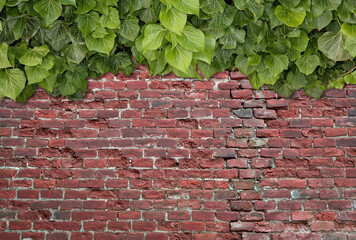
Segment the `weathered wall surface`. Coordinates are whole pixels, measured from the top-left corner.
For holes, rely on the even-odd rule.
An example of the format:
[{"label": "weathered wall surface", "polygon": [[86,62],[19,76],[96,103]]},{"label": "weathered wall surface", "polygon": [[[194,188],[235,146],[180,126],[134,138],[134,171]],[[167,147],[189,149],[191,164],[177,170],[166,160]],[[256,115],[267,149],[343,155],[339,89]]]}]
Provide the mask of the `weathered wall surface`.
[{"label": "weathered wall surface", "polygon": [[41,90],[24,105],[8,100],[0,101],[0,230],[0,239],[94,240],[115,239],[175,240],[185,239],[204,240],[225,240],[236,239],[257,240],[356,239],[356,157],[356,86],[349,86],[343,90],[330,90],[318,101],[298,93],[291,99],[281,99],[271,90],[254,91],[239,73],[218,74],[215,79],[207,82],[177,79],[171,76],[161,79],[145,80],[148,72],[140,71],[129,77],[120,76],[89,82],[90,91],[84,101],[70,101],[51,97]]}]

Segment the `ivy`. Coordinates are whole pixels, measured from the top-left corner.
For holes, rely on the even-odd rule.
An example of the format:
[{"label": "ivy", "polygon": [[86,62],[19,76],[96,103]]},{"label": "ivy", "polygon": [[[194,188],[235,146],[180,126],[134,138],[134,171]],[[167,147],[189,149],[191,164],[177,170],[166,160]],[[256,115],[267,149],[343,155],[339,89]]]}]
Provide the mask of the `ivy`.
[{"label": "ivy", "polygon": [[0,96],[23,102],[34,93],[38,85],[54,96],[61,95],[74,99],[82,98],[86,91],[87,77],[96,78],[108,71],[115,72],[119,70],[129,75],[138,63],[147,65],[151,75],[163,75],[172,71],[180,77],[201,78],[197,70],[207,79],[216,72],[227,69],[233,71],[236,67],[243,73],[249,76],[252,86],[257,89],[266,84],[280,94],[286,97],[290,96],[294,91],[302,88],[307,95],[317,98],[328,88],[343,88],[344,84],[356,84],[356,0],[177,0],[0,0]]}]

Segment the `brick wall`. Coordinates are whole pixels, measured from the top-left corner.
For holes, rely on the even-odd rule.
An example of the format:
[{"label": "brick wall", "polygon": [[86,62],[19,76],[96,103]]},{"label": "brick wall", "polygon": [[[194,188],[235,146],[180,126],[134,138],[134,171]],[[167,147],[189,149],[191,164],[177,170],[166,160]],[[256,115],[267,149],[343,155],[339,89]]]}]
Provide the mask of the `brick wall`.
[{"label": "brick wall", "polygon": [[314,240],[323,239],[356,240],[356,157],[356,86],[349,86],[343,90],[329,90],[321,100],[310,99],[301,93],[297,93],[290,99],[281,99],[271,90],[254,91],[239,73],[219,73],[212,81],[204,82],[167,76],[163,79],[149,79],[146,71],[137,71],[131,77],[107,75],[105,79],[89,82],[90,90],[84,101],[71,101],[51,97],[40,90],[24,105],[8,100],[0,101],[0,239],[95,240],[115,239],[176,240],[228,240],[235,239],[258,240]]}]

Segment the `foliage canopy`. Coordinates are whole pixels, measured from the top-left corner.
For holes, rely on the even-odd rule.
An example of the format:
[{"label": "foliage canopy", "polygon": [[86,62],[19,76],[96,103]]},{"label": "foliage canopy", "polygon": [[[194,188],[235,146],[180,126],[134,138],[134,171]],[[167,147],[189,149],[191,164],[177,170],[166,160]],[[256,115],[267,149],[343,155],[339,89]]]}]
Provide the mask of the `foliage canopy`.
[{"label": "foliage canopy", "polygon": [[121,71],[129,75],[135,66],[132,56],[140,63],[147,65],[152,75],[165,74],[172,71],[180,77],[191,77],[201,79],[196,67],[207,78],[219,71],[238,69],[249,77],[253,87],[258,88],[266,84],[282,95],[288,97],[297,89],[304,88],[305,94],[318,98],[326,88],[342,88],[345,83],[356,83],[355,61],[356,53],[356,0],[185,0],[0,0],[0,97],[6,96],[12,99],[23,102],[32,95],[37,84],[53,95],[61,95],[76,99],[85,96],[87,76],[95,78],[104,73]]}]

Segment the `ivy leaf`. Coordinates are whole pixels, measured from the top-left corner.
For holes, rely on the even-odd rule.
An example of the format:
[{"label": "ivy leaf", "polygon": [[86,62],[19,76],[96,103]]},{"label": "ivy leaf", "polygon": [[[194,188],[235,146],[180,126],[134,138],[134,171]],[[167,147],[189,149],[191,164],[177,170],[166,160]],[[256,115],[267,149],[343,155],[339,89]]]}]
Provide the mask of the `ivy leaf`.
[{"label": "ivy leaf", "polygon": [[231,25],[234,19],[235,13],[236,13],[236,9],[228,5],[225,9],[223,13],[217,13],[209,22],[209,29],[216,30],[222,30],[226,28]]},{"label": "ivy leaf", "polygon": [[41,82],[38,83],[39,87],[40,86],[51,93],[53,92],[55,84],[56,83],[58,74],[56,73],[52,73],[49,77],[45,79]]},{"label": "ivy leaf", "polygon": [[24,88],[26,83],[26,77],[23,71],[17,68],[13,68],[15,69],[1,69],[0,72],[0,77],[1,81],[0,88],[0,92],[1,94],[14,100],[16,100],[17,97],[21,92]]},{"label": "ivy leaf", "polygon": [[300,71],[306,75],[309,75],[314,72],[314,71],[319,64],[319,57],[315,55],[311,55],[309,56],[304,56],[296,61],[296,65],[297,65]]},{"label": "ivy leaf", "polygon": [[287,8],[293,8],[297,6],[300,2],[300,0],[278,0],[281,4]]},{"label": "ivy leaf", "polygon": [[296,90],[297,90],[307,85],[307,80],[306,75],[297,70],[294,72],[295,71],[290,71],[287,75],[287,81],[288,85],[289,85]]},{"label": "ivy leaf", "polygon": [[253,73],[249,75],[249,80],[251,84],[251,85],[254,89],[258,89],[260,88],[264,85],[264,81],[258,76],[260,75],[256,73],[258,72],[253,72]]},{"label": "ivy leaf", "polygon": [[356,24],[343,23],[341,27],[341,30],[343,34],[347,37],[351,37],[356,38]]},{"label": "ivy leaf", "polygon": [[323,52],[329,59],[336,61],[344,61],[348,59],[350,57],[348,53],[344,48],[345,44],[345,37],[342,33],[341,31],[340,31],[336,33],[334,32],[327,32],[322,35],[318,40],[318,47],[322,53]]},{"label": "ivy leaf", "polygon": [[242,29],[240,29],[233,27],[229,27],[225,35],[219,39],[219,43],[222,44],[224,49],[235,49],[238,42],[239,43],[244,43],[245,41],[246,32]]},{"label": "ivy leaf", "polygon": [[206,79],[208,79],[217,72],[219,71],[219,69],[215,67],[214,68],[214,64],[211,64],[211,65],[201,61],[198,61],[198,68],[199,70],[203,75]]},{"label": "ivy leaf", "polygon": [[144,37],[142,43],[142,50],[146,51],[149,50],[155,50],[159,48],[162,44],[162,42],[165,36],[165,31],[161,25],[157,24],[150,24],[146,26],[144,32]]},{"label": "ivy leaf", "polygon": [[35,47],[32,49],[27,49],[23,55],[19,58],[20,63],[27,66],[35,66],[41,64],[43,60],[43,57],[47,55],[49,52],[47,45],[43,45],[39,47]]},{"label": "ivy leaf", "polygon": [[120,27],[120,22],[119,13],[115,8],[111,7],[110,6],[108,14],[103,14],[100,18],[100,22],[102,26],[111,29],[119,29]]},{"label": "ivy leaf", "polygon": [[202,11],[203,11],[208,14],[211,14],[219,12],[222,13],[224,10],[226,4],[224,0],[203,0],[201,6]]},{"label": "ivy leaf", "polygon": [[14,38],[17,40],[21,38],[26,27],[27,19],[28,18],[24,15],[20,15],[22,16],[10,17],[8,18],[8,22],[9,26],[12,30],[14,35]]},{"label": "ivy leaf", "polygon": [[167,7],[163,9],[162,9],[159,17],[160,19],[161,24],[166,28],[170,30],[179,35],[181,35],[183,31],[187,21],[187,14],[178,10],[173,7],[169,9]]},{"label": "ivy leaf", "polygon": [[51,29],[47,31],[47,35],[52,41],[52,42],[56,41],[60,41],[66,39],[68,35],[68,31],[69,25],[67,22],[61,21],[57,21],[53,24],[52,29]]},{"label": "ivy leaf", "polygon": [[349,37],[347,38],[346,39],[345,44],[345,48],[353,58],[354,57],[356,56],[356,37]]},{"label": "ivy leaf", "polygon": [[68,70],[65,74],[65,80],[64,82],[59,88],[60,93],[64,96],[66,96],[74,94],[79,90],[81,89],[85,89],[87,84],[87,77],[88,73],[87,71],[87,67],[83,66],[78,66],[72,71]]},{"label": "ivy leaf", "polygon": [[274,90],[279,94],[282,96],[287,98],[291,96],[294,92],[295,91],[288,83],[280,81],[276,81],[278,82],[274,85]]},{"label": "ivy leaf", "polygon": [[344,78],[345,83],[350,84],[356,84],[356,72],[352,72],[352,73],[347,74]]},{"label": "ivy leaf", "polygon": [[319,87],[321,86],[318,86],[314,87],[304,87],[304,91],[307,96],[310,96],[316,99],[319,99],[321,96],[323,92],[323,90]]},{"label": "ivy leaf", "polygon": [[28,41],[34,37],[38,32],[40,28],[40,24],[38,18],[39,17],[31,17],[27,16],[26,24],[25,28],[23,32],[22,38],[27,41]]},{"label": "ivy leaf", "polygon": [[248,9],[253,13],[255,20],[262,16],[264,10],[264,6],[261,3],[261,1],[251,0],[234,0],[234,3],[237,9],[242,10]]},{"label": "ivy leaf", "polygon": [[288,57],[284,55],[278,55],[270,54],[265,57],[265,61],[266,69],[267,67],[270,71],[272,75],[276,75],[280,74],[284,70],[288,69],[289,61]]},{"label": "ivy leaf", "polygon": [[12,66],[9,61],[8,56],[8,45],[6,43],[2,43],[0,46],[0,69],[12,67]]},{"label": "ivy leaf", "polygon": [[109,63],[110,71],[114,73],[115,72],[120,69],[120,70],[124,69],[128,67],[132,64],[132,61],[130,57],[127,52],[120,52],[118,53],[110,56],[109,59]]},{"label": "ivy leaf", "polygon": [[25,66],[25,70],[27,77],[28,81],[28,85],[29,84],[37,83],[42,81],[46,78],[49,77],[50,73],[49,71],[44,68],[42,68],[38,66]]},{"label": "ivy leaf", "polygon": [[61,4],[64,5],[71,5],[75,7],[77,6],[76,1],[77,0],[61,0]]},{"label": "ivy leaf", "polygon": [[116,35],[112,30],[108,30],[108,34],[101,38],[95,38],[91,35],[88,35],[85,40],[87,46],[90,52],[91,51],[95,51],[109,55],[110,51],[113,49],[115,41]]},{"label": "ivy leaf", "polygon": [[37,84],[30,84],[32,85],[27,85],[16,99],[17,102],[25,103],[28,98],[32,96],[36,89]]},{"label": "ivy leaf", "polygon": [[1,12],[5,5],[6,1],[7,0],[0,0],[0,12]]},{"label": "ivy leaf", "polygon": [[194,59],[196,59],[202,61],[206,63],[211,64],[211,61],[214,54],[216,45],[216,41],[214,37],[210,34],[205,34],[205,51],[203,52],[195,52],[193,53]]},{"label": "ivy leaf", "polygon": [[68,61],[75,63],[79,65],[83,60],[85,57],[88,50],[84,44],[78,45],[80,44],[67,44],[62,50],[61,55],[65,57]]},{"label": "ivy leaf", "polygon": [[175,8],[179,10],[188,14],[194,14],[198,16],[199,16],[199,0],[170,0]]},{"label": "ivy leaf", "polygon": [[86,36],[88,35],[96,29],[100,24],[99,23],[100,21],[99,14],[96,12],[93,11],[87,14],[79,15],[76,21],[78,23],[78,27],[81,32]]},{"label": "ivy leaf", "polygon": [[302,24],[306,15],[306,11],[305,10],[297,9],[289,9],[281,5],[280,5],[276,7],[275,12],[276,15],[278,19],[285,23],[288,26],[293,27],[297,27],[301,24]]},{"label": "ivy leaf", "polygon": [[119,32],[121,36],[131,41],[135,41],[140,31],[139,20],[135,17],[131,16],[131,17],[125,19],[122,24]]},{"label": "ivy leaf", "polygon": [[180,45],[185,48],[191,51],[196,52],[204,52],[205,50],[205,38],[204,33],[200,30],[192,26],[188,25],[186,26],[185,26],[181,36],[178,36],[177,39]]},{"label": "ivy leaf", "polygon": [[57,19],[60,17],[62,11],[62,7],[61,3],[57,0],[41,0],[33,5],[34,9],[44,18],[46,26],[50,25],[52,23]]},{"label": "ivy leaf", "polygon": [[96,4],[96,1],[94,0],[77,0],[78,7],[76,11],[75,10],[76,15],[77,13],[78,15],[87,13],[95,8]]},{"label": "ivy leaf", "polygon": [[241,55],[238,55],[235,60],[235,65],[239,70],[241,72],[245,75],[249,75],[253,73],[257,68],[256,66],[247,66],[248,60],[249,59]]},{"label": "ivy leaf", "polygon": [[319,8],[325,10],[336,10],[339,6],[341,4],[342,0],[313,0],[313,6],[316,6],[314,7]]},{"label": "ivy leaf", "polygon": [[291,45],[291,47],[301,52],[305,51],[307,48],[309,42],[309,38],[306,32],[305,31],[301,31],[299,36],[294,38],[289,38],[288,40],[290,41]]},{"label": "ivy leaf", "polygon": [[187,50],[180,46],[179,45],[173,48],[171,45],[167,47],[165,54],[168,63],[184,73],[188,73],[188,69],[191,63],[193,55],[191,51]]}]

